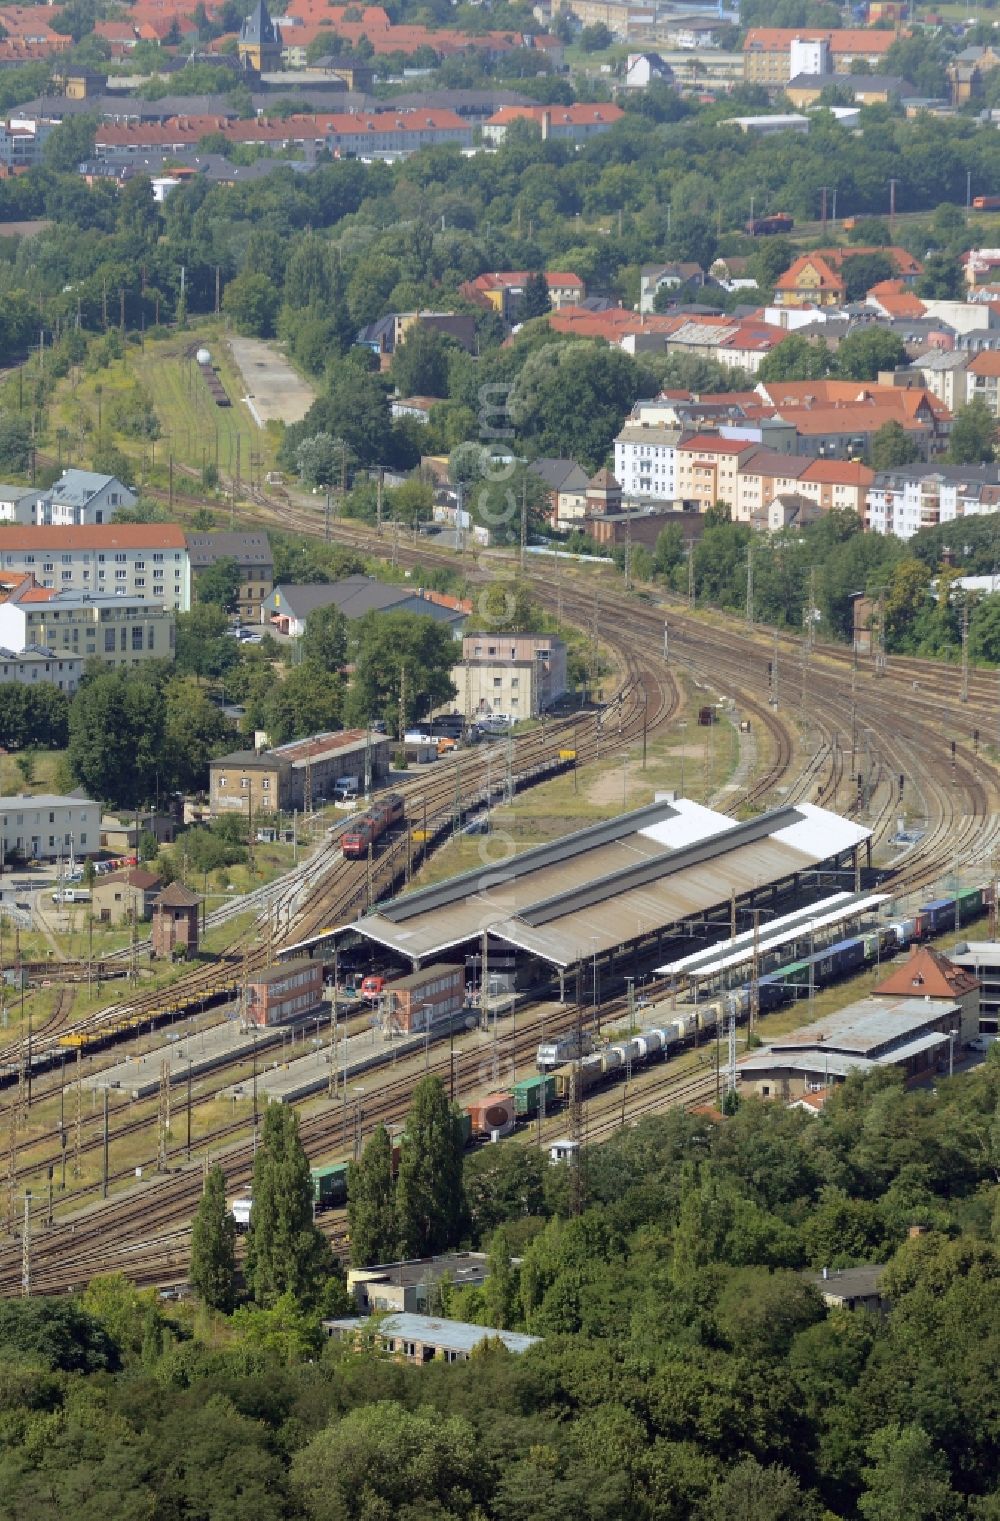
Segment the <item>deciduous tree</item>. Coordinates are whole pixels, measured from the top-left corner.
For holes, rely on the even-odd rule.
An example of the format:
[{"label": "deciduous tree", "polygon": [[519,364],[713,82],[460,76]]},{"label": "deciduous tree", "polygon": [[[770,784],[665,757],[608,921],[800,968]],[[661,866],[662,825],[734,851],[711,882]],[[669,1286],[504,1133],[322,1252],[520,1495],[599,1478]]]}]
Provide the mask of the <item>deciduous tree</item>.
[{"label": "deciduous tree", "polygon": [[415,1087],[402,1139],[397,1189],[397,1207],[401,1252],[406,1256],[421,1257],[458,1245],[465,1225],[465,1206],[462,1182],[464,1144],[459,1112],[449,1100],[442,1081],[435,1077],[425,1077]]}]

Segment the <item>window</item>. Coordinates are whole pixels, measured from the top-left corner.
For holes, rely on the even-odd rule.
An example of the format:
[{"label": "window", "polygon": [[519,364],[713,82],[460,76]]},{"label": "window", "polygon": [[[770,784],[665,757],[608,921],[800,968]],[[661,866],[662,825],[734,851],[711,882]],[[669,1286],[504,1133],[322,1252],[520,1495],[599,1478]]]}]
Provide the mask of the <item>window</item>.
[{"label": "window", "polygon": [[137,651],[141,652],[143,648],[143,630],[141,625],[135,625],[132,629],[131,645],[133,652]]},{"label": "window", "polygon": [[264,778],[262,783],[263,790],[267,792],[270,788],[270,779],[266,778]]},{"label": "window", "polygon": [[126,652],[127,646],[128,630],[123,627],[120,632],[120,648],[122,652]]},{"label": "window", "polygon": [[147,650],[153,651],[155,647],[155,630],[154,625],[150,624],[147,629]]},{"label": "window", "polygon": [[124,582],[127,577],[127,571],[123,569],[116,569],[115,574],[115,578],[116,582]]},{"label": "window", "polygon": [[154,553],[152,557],[154,564],[158,563],[162,564],[164,557],[162,553]]},{"label": "window", "polygon": [[123,552],[116,552],[114,558],[116,564],[123,564],[127,563],[127,555]]},{"label": "window", "polygon": [[493,688],[500,688],[502,684],[502,678],[496,676],[493,680]]},{"label": "window", "polygon": [[144,588],[145,584],[145,578],[140,576],[136,578],[135,583],[136,588]]},{"label": "window", "polygon": [[247,790],[250,784],[248,778],[244,777],[241,780],[241,787],[243,790]]},{"label": "window", "polygon": [[52,824],[55,822],[55,815],[54,811],[49,811],[49,823]]},{"label": "window", "polygon": [[112,628],[105,628],[105,634],[104,647],[106,653],[113,653],[115,649],[115,630]]}]

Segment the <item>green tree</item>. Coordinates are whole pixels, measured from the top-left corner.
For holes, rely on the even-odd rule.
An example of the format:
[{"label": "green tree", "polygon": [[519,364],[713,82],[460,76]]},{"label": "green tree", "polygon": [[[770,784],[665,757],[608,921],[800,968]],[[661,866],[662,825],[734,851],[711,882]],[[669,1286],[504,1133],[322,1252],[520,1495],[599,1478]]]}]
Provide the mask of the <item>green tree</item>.
[{"label": "green tree", "polygon": [[842,275],[845,286],[845,300],[850,303],[863,301],[867,293],[873,286],[896,276],[898,272],[894,260],[887,254],[874,252],[869,254],[857,253],[842,262]]},{"label": "green tree", "polygon": [[227,1206],[225,1175],[220,1165],[214,1164],[206,1176],[204,1189],[192,1222],[190,1281],[203,1302],[211,1308],[230,1314],[235,1304],[235,1242],[236,1232],[235,1221]]},{"label": "green tree", "polygon": [[732,1466],[715,1486],[705,1510],[705,1521],[758,1521],[801,1521],[806,1509],[805,1498],[794,1475],[785,1467],[761,1465],[754,1457],[747,1457]]},{"label": "green tree", "polygon": [[804,379],[821,379],[833,373],[836,367],[836,358],[824,343],[813,343],[798,333],[791,333],[764,357],[758,369],[758,380],[780,382]]},{"label": "green tree", "polygon": [[132,807],[152,796],[163,750],[164,717],[160,691],[146,673],[105,672],[87,679],[76,693],[70,706],[68,756],[75,775],[92,797],[123,807]]},{"label": "green tree", "polygon": [[335,605],[317,608],[310,613],[301,640],[302,660],[328,673],[338,672],[343,666],[347,658],[348,636],[348,626],[346,618]]},{"label": "green tree", "polygon": [[13,473],[25,474],[29,467],[33,448],[30,418],[16,413],[0,413],[0,468]]},{"label": "green tree", "polygon": [[[343,701],[343,687],[339,679],[313,662],[305,661],[291,670],[282,681],[272,681],[263,702],[261,717],[272,744],[282,744],[294,739],[332,730],[340,726]],[[252,721],[255,716],[252,705],[248,705],[248,716]]]},{"label": "green tree", "polygon": [[246,272],[237,276],[226,285],[222,300],[223,309],[233,320],[240,334],[259,337],[268,337],[272,335],[280,301],[278,290],[267,274]]},{"label": "green tree", "polygon": [[245,1273],[247,1285],[257,1304],[270,1307],[282,1294],[289,1293],[305,1303],[314,1299],[333,1267],[327,1242],[313,1224],[313,1190],[308,1161],[300,1139],[298,1114],[290,1107],[271,1102],[265,1110],[261,1138],[254,1164],[252,1195],[254,1202],[248,1234]]},{"label": "green tree", "polygon": [[896,334],[879,327],[866,327],[850,332],[840,345],[836,355],[836,366],[838,374],[845,378],[860,381],[875,381],[880,371],[891,371],[906,362],[906,351],[902,339]]},{"label": "green tree", "polygon": [[150,1320],[161,1322],[156,1289],[141,1289],[122,1272],[96,1276],[90,1280],[82,1296],[82,1307],[103,1329],[120,1350],[134,1360],[139,1358],[150,1329]]},{"label": "green tree", "polygon": [[946,1459],[935,1447],[927,1433],[917,1424],[901,1425],[893,1423],[879,1429],[872,1438],[869,1449],[870,1466],[862,1470],[866,1489],[858,1501],[858,1508],[866,1521],[946,1521],[960,1514],[959,1499],[952,1489]]},{"label": "green tree", "polygon": [[523,322],[546,315],[553,309],[547,281],[544,273],[540,271],[530,273],[526,281],[518,313],[519,320]]},{"label": "green tree", "polygon": [[448,395],[449,360],[455,346],[452,341],[436,330],[418,321],[411,324],[393,357],[391,375],[401,397],[419,396],[444,397]]},{"label": "green tree", "polygon": [[956,410],[952,427],[946,459],[953,464],[975,464],[991,462],[995,457],[995,447],[997,423],[984,401],[977,399]]},{"label": "green tree", "polygon": [[304,483],[313,486],[329,486],[342,483],[350,453],[343,439],[336,438],[328,432],[321,432],[302,440],[297,447],[295,457],[296,467]]},{"label": "green tree", "polygon": [[6,1359],[24,1359],[34,1365],[56,1370],[85,1373],[114,1369],[120,1364],[119,1349],[101,1324],[74,1300],[40,1297],[0,1300],[0,1351]]},{"label": "green tree", "polygon": [[511,1142],[502,1146],[487,1147],[470,1155],[463,1168],[466,1208],[475,1237],[480,1242],[484,1241],[500,1226],[534,1215],[542,1216],[545,1211],[544,1189],[545,1163],[538,1148]]},{"label": "green tree", "polygon": [[870,452],[870,463],[873,469],[881,471],[896,468],[914,462],[919,456],[919,451],[901,424],[895,420],[890,420],[881,427],[873,437]]},{"label": "green tree", "polygon": [[636,362],[620,350],[588,341],[547,343],[528,356],[509,396],[510,415],[518,435],[532,454],[578,459],[590,469],[597,469],[603,462],[622,421],[644,388],[644,378]]},{"label": "green tree", "polygon": [[398,522],[410,525],[420,522],[430,522],[433,516],[434,496],[433,486],[416,478],[411,478],[398,487],[386,494],[386,505],[389,518]]},{"label": "green tree", "polygon": [[384,1126],[379,1125],[365,1146],[360,1162],[348,1164],[348,1214],[352,1265],[365,1266],[394,1260],[397,1254],[398,1236],[390,1138]]},{"label": "green tree", "polygon": [[162,789],[172,788],[186,792],[208,789],[210,761],[232,748],[232,730],[225,716],[192,678],[176,677],[167,682],[162,691],[163,715],[163,755],[161,764],[160,783]]},{"label": "green tree", "polygon": [[444,1416],[430,1409],[412,1411],[391,1400],[356,1408],[321,1431],[295,1455],[292,1464],[292,1483],[308,1521],[374,1521],[378,1518],[438,1517],[440,1521],[483,1515],[488,1477],[479,1440],[473,1426],[460,1415]]},{"label": "green tree", "polygon": [[458,662],[460,651],[447,626],[425,615],[402,612],[366,614],[352,629],[355,671],[345,707],[349,721],[362,725],[380,717],[393,733],[398,730],[400,719],[399,706],[402,674],[405,667],[405,698],[404,727],[455,697],[457,690],[451,678],[451,670]]},{"label": "green tree", "polygon": [[227,635],[229,621],[221,606],[213,602],[195,602],[189,613],[177,613],[176,623],[175,667],[179,673],[188,674],[203,678],[224,676],[240,663],[240,650],[236,640]]},{"label": "green tree", "polygon": [[474,603],[474,614],[477,625],[488,631],[511,633],[537,631],[542,615],[528,585],[519,579],[505,580],[496,579],[489,581],[479,593]]},{"label": "green tree", "polygon": [[436,1077],[424,1077],[414,1089],[402,1140],[396,1196],[401,1251],[404,1256],[421,1257],[458,1245],[466,1222],[462,1181],[464,1145],[459,1110],[449,1100],[443,1083]]},{"label": "green tree", "polygon": [[98,121],[96,115],[84,114],[67,118],[45,140],[42,151],[42,160],[45,167],[58,173],[76,174],[81,163],[92,157]]},{"label": "green tree", "polygon": [[957,257],[945,252],[937,252],[932,254],[925,260],[923,272],[918,279],[915,287],[916,293],[920,298],[927,300],[952,300],[961,298],[963,286],[962,270]]},{"label": "green tree", "polygon": [[230,614],[238,611],[241,575],[237,561],[232,556],[223,556],[199,571],[195,579],[195,594],[199,603],[215,605]]}]

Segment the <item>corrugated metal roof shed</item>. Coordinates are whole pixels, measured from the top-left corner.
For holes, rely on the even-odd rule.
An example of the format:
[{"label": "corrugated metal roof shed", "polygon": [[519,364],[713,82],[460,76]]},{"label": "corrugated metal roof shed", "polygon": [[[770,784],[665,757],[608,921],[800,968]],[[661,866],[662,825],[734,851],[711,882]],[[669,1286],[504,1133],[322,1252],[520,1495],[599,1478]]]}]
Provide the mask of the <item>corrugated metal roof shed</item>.
[{"label": "corrugated metal roof shed", "polygon": [[352,927],[365,937],[419,961],[490,932],[491,936],[561,967],[627,943],[640,935],[666,928],[737,897],[809,869],[867,839],[870,831],[810,804],[787,806],[742,824],[686,799],[654,804],[524,853],[497,869],[474,870],[427,889],[394,900]]}]

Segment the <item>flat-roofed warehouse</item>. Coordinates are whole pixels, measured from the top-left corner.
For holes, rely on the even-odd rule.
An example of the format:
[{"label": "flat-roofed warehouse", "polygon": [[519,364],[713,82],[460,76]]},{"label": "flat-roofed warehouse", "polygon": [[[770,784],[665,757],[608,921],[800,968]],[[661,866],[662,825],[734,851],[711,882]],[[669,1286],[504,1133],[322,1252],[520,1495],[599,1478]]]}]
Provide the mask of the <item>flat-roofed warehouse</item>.
[{"label": "flat-roofed warehouse", "polygon": [[611,971],[618,953],[641,946],[660,952],[724,910],[717,924],[728,923],[732,898],[740,905],[777,901],[786,892],[848,876],[863,844],[870,850],[870,831],[829,811],[805,803],[782,807],[743,823],[685,799],[656,803],[527,851],[502,864],[488,865],[390,901],[348,928],[417,967],[427,960],[452,959],[461,947],[477,948],[486,935],[489,964],[535,961],[558,972],[562,991],[567,970],[603,957]]}]

